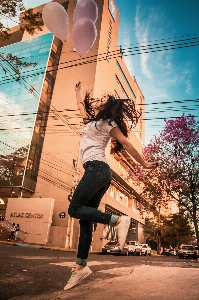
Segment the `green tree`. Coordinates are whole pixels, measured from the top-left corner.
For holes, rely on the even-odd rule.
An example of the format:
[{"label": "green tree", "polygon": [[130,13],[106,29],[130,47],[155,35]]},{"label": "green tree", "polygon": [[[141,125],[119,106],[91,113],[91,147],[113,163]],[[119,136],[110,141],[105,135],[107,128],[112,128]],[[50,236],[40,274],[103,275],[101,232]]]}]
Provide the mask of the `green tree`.
[{"label": "green tree", "polygon": [[193,228],[190,224],[188,218],[180,214],[174,214],[167,217],[163,217],[162,219],[161,234],[161,244],[166,247],[172,246],[174,248],[182,244],[192,243],[194,238],[194,232]]},{"label": "green tree", "polygon": [[160,236],[160,240],[162,248],[168,248],[171,246],[174,248],[184,243],[190,243],[193,241],[194,231],[192,227],[189,222],[188,218],[180,214],[174,214],[166,217],[162,215],[161,214],[160,221],[160,227],[158,224],[158,220],[153,218],[147,219],[146,218],[146,222],[144,226],[144,232],[147,236],[148,239],[153,241],[157,243],[158,241],[158,236]]},{"label": "green tree", "polygon": [[[34,14],[33,9],[30,9],[26,10],[22,0],[0,0],[0,11],[1,19],[14,20],[17,18],[19,21],[17,22],[20,27],[21,30],[26,30],[29,34],[33,35],[36,31],[37,30],[42,31],[42,28],[43,24],[41,12],[37,12],[35,13]],[[18,73],[20,73],[20,67],[22,66],[24,67],[32,65],[36,65],[36,63],[27,63],[15,56],[13,56],[10,52],[5,58],[1,52],[0,54],[0,61],[7,61],[10,63],[12,63]],[[2,21],[0,21],[0,40],[5,40],[10,38],[10,28],[4,25]]]}]

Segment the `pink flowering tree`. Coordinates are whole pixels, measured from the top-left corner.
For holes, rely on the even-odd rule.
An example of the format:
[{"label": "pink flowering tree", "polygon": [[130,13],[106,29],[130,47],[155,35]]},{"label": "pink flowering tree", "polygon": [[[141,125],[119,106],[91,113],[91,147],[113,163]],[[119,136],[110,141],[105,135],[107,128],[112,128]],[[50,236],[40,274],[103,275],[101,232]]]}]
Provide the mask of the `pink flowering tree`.
[{"label": "pink flowering tree", "polygon": [[150,161],[158,161],[159,167],[153,170],[144,170],[141,166],[136,166],[135,171],[129,171],[129,177],[133,178],[134,182],[140,186],[141,192],[141,202],[147,204],[148,207],[155,207],[156,209],[161,206],[167,206],[172,199],[178,203],[180,211],[188,218],[194,227],[198,246],[199,244],[199,162],[199,125],[192,115],[187,117],[183,115],[175,120],[165,120],[165,126],[159,135],[154,137],[148,145],[143,149],[143,156]]}]

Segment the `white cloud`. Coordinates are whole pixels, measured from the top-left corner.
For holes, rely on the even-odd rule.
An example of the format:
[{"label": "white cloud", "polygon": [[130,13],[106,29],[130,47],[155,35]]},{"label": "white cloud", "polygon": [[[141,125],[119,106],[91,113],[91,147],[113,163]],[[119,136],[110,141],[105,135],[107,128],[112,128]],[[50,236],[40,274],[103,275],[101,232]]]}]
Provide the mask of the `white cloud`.
[{"label": "white cloud", "polygon": [[6,155],[12,152],[19,147],[26,146],[30,141],[32,133],[32,129],[26,127],[33,125],[33,122],[28,121],[24,120],[22,115],[24,112],[23,108],[17,104],[5,94],[1,92],[0,95],[0,137],[1,145],[0,154]]},{"label": "white cloud", "polygon": [[[160,102],[168,101],[172,103],[173,100],[188,99],[185,95],[194,95],[195,74],[199,71],[194,63],[192,52],[187,55],[184,50],[178,49],[166,51],[163,45],[171,45],[167,42],[175,39],[173,38],[180,35],[174,24],[172,18],[168,17],[168,11],[163,9],[162,5],[147,5],[145,10],[141,4],[136,6],[132,5],[135,12],[135,18],[129,19],[127,24],[127,17],[122,24],[122,44],[126,50],[127,47],[138,47],[149,45],[145,51],[150,53],[146,53],[133,55],[130,52],[124,59],[130,73],[134,75],[145,97],[146,107],[146,116],[149,120],[146,123],[146,140],[149,141],[153,134],[158,133],[163,127],[164,123],[163,119],[157,119],[157,117],[164,118],[168,118],[171,116],[176,116],[177,112],[173,112]],[[173,104],[174,108],[180,109],[177,104]],[[154,102],[158,103],[156,105],[150,104]],[[140,3],[138,0],[136,3]]]},{"label": "white cloud", "polygon": [[170,72],[167,75],[167,77],[165,77],[165,82],[168,87],[176,87],[182,85],[184,85],[185,89],[185,93],[188,95],[191,95],[193,90],[191,81],[192,75],[192,69],[190,68],[185,69],[180,67],[178,69],[177,66],[175,72],[174,70]]},{"label": "white cloud", "polygon": [[[149,39],[148,40],[148,35],[149,27],[142,23],[140,19],[139,11],[139,7],[136,8],[135,27],[135,32],[137,40],[140,45],[145,45]],[[153,77],[151,72],[150,71],[147,63],[149,59],[150,55],[147,53],[140,55],[141,63],[141,69],[143,74],[149,79]]]},{"label": "white cloud", "polygon": [[192,85],[190,79],[188,78],[185,82],[186,89],[186,93],[189,95],[193,94],[192,93]]},{"label": "white cloud", "polygon": [[[128,24],[124,24],[124,26],[122,28],[122,38],[123,36],[122,43],[122,48],[124,48],[124,51],[131,46],[132,40],[130,39],[129,30]],[[132,57],[128,55],[126,57],[126,54],[123,58],[128,69],[131,75],[133,76],[135,72],[135,69],[133,63]]]},{"label": "white cloud", "polygon": [[141,57],[141,66],[143,74],[148,78],[152,78],[153,77],[151,71],[150,73],[149,69],[147,65],[147,62],[149,58],[149,54],[143,54]]},{"label": "white cloud", "polygon": [[193,90],[191,82],[192,76],[192,71],[193,73],[191,63],[188,61],[187,60],[186,66],[187,67],[183,70],[182,75],[185,86],[185,90],[188,95],[191,95],[192,93],[192,88]]}]

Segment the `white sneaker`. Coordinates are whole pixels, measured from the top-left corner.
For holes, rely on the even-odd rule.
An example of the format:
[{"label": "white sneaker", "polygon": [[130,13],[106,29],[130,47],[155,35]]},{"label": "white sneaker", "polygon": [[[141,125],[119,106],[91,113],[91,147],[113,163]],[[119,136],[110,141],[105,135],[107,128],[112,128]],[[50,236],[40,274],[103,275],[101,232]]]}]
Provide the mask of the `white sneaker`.
[{"label": "white sneaker", "polygon": [[75,286],[76,285],[91,274],[92,272],[88,266],[83,267],[82,269],[77,271],[73,268],[72,267],[71,274],[72,272],[71,276],[66,285],[64,288],[64,290],[68,290]]},{"label": "white sneaker", "polygon": [[131,220],[131,218],[127,216],[121,216],[121,221],[117,227],[118,235],[118,241],[120,245],[119,246],[120,250],[123,250],[124,245],[126,240],[126,236],[127,236]]}]

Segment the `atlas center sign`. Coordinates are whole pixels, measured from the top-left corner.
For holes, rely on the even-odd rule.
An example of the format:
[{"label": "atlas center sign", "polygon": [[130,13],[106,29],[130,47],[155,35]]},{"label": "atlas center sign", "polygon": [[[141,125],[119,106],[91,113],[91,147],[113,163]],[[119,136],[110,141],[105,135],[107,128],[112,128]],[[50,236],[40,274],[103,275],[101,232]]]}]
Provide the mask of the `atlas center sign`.
[{"label": "atlas center sign", "polygon": [[47,244],[50,232],[50,228],[51,226],[54,207],[54,198],[8,198],[8,203],[7,205],[5,218],[12,223],[19,223],[20,229],[26,233],[25,240],[23,240],[27,243],[42,244]]},{"label": "atlas center sign", "polygon": [[10,215],[10,219],[11,217],[16,218],[40,218],[38,219],[43,218],[43,214],[41,213],[31,213],[27,212],[25,213],[11,212]]}]

